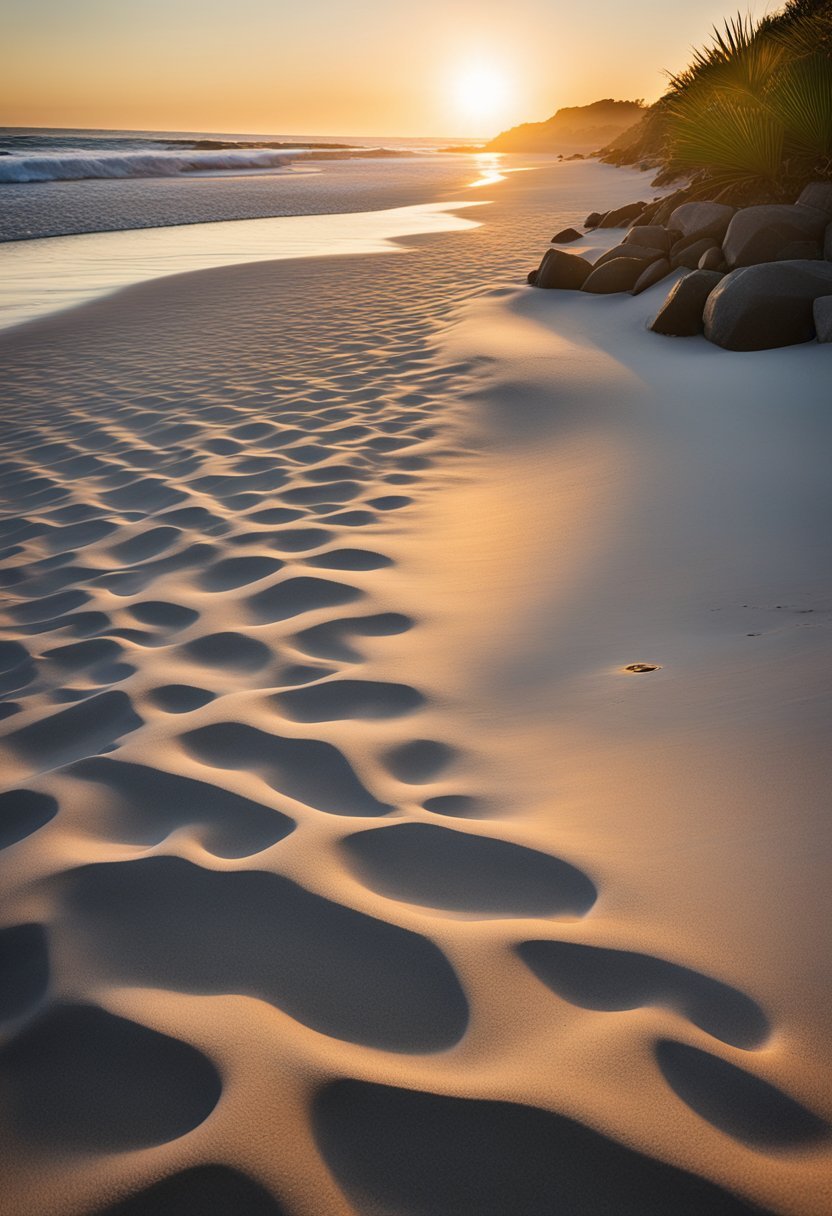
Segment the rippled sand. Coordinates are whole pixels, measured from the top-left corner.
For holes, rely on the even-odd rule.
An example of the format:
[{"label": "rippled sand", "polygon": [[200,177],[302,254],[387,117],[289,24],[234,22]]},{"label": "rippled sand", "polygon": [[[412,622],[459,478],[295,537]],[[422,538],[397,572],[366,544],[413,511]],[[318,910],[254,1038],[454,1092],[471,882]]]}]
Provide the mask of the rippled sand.
[{"label": "rippled sand", "polygon": [[827,745],[829,715],[828,418],[821,348],[739,357],[641,332],[656,297],[605,301],[516,288],[552,232],[601,202],[627,202],[646,187],[639,175],[575,164],[513,175],[489,189],[479,229],[407,239],[407,254],[247,265],[153,282],[3,335],[5,524],[1,829],[6,893],[1,934],[0,1152],[9,1164],[0,1210],[16,1216],[400,1216],[694,1216],[762,1211],[818,1216],[830,1210]]}]

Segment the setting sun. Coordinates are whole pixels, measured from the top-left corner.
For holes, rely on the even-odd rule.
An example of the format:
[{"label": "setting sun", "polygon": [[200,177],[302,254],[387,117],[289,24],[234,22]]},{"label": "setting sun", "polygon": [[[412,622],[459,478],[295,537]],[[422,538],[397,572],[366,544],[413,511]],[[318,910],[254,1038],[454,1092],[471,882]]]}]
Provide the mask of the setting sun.
[{"label": "setting sun", "polygon": [[495,124],[499,125],[500,119],[504,113],[511,91],[507,74],[498,66],[488,63],[467,64],[456,74],[453,86],[453,94],[458,120],[477,125],[484,130],[488,130]]}]

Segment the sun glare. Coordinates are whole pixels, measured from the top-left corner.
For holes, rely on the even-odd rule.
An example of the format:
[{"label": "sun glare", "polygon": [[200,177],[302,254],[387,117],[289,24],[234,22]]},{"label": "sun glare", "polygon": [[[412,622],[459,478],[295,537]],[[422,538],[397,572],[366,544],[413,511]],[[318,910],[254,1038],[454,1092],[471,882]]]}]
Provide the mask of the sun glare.
[{"label": "sun glare", "polygon": [[491,134],[490,128],[504,113],[510,90],[506,74],[493,64],[470,64],[456,74],[453,91],[458,118],[468,124],[474,124],[480,134]]}]

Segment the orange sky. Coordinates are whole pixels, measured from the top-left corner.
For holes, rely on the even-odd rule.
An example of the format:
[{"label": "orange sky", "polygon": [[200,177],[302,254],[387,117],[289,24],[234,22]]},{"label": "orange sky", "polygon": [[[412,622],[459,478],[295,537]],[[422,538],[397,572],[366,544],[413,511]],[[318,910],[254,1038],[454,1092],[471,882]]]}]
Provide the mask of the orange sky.
[{"label": "orange sky", "polygon": [[[0,125],[59,126],[309,134],[487,136],[516,122],[545,118],[561,105],[582,104],[603,97],[654,99],[663,89],[662,69],[683,67],[691,44],[703,42],[711,25],[733,8],[726,0],[690,0],[669,6],[665,0],[594,0],[592,6],[546,0],[412,0],[408,5],[387,0],[205,0],[4,0],[0,25],[5,64],[0,79]],[[506,85],[501,103],[462,106],[457,97],[459,78],[474,67]]]}]

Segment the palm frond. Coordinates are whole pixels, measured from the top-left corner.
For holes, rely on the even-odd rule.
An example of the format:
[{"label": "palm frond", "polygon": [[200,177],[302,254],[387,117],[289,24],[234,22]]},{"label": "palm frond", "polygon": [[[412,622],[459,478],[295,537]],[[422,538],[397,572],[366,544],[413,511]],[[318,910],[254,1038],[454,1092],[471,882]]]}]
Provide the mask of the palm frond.
[{"label": "palm frond", "polygon": [[709,170],[714,179],[724,184],[732,184],[750,180],[775,181],[781,167],[784,144],[784,129],[780,120],[759,104],[745,102],[729,96],[716,96],[703,106],[692,96],[688,104],[677,105],[669,121],[670,161],[679,170]]},{"label": "palm frond", "polygon": [[773,24],[770,36],[793,59],[817,55],[819,53],[832,54],[832,5],[827,3],[820,11],[813,13],[798,13],[787,22],[781,21]]},{"label": "palm frond", "polygon": [[716,75],[726,70],[730,73],[741,59],[751,51],[757,40],[759,29],[750,16],[744,16],[739,13],[734,17],[726,19],[722,29],[714,25],[711,35],[712,43],[693,49],[691,63],[682,72],[669,75],[669,90],[671,94],[683,92],[694,85],[708,82]]},{"label": "palm frond", "polygon": [[783,124],[789,141],[797,150],[820,156],[829,156],[832,152],[832,62],[826,56],[815,55],[789,63],[780,73],[767,92],[767,105]]}]

